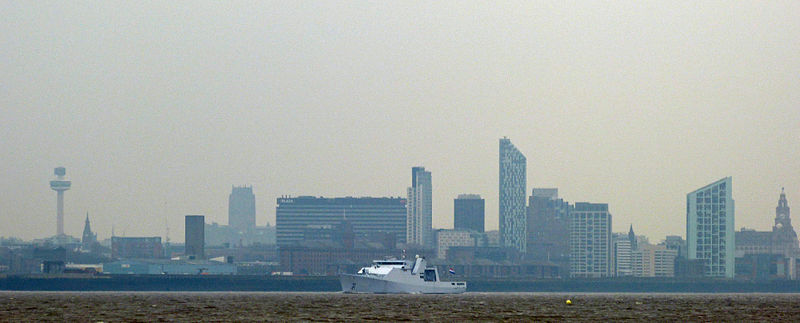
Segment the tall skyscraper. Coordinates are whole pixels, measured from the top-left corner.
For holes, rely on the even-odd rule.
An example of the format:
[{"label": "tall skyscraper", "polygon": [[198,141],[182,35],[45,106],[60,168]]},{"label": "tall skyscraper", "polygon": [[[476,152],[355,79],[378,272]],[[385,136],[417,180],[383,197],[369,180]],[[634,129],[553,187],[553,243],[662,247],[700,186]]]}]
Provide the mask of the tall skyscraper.
[{"label": "tall skyscraper", "polygon": [[470,230],[478,232],[484,232],[485,214],[485,200],[481,198],[479,194],[460,194],[457,199],[454,200],[454,230]]},{"label": "tall skyscraper", "polygon": [[527,210],[527,258],[532,260],[553,262],[559,265],[559,272],[563,275],[569,272],[569,217],[572,207],[569,203],[558,197],[558,188],[534,188],[530,197]]},{"label": "tall skyscraper", "polygon": [[229,196],[229,214],[228,223],[230,227],[238,231],[247,233],[254,231],[256,224],[255,213],[255,197],[253,193],[252,186],[242,186],[240,187],[233,187],[230,195]]},{"label": "tall skyscraper", "polygon": [[347,220],[352,227],[353,239],[365,239],[370,236],[387,235],[391,237],[393,241],[404,243],[406,236],[406,200],[402,198],[349,197],[337,198],[330,198],[306,196],[298,197],[281,197],[277,199],[276,216],[276,227],[277,243],[279,247],[290,246],[301,242],[315,230],[326,227],[328,235],[333,234],[333,229]]},{"label": "tall skyscraper", "polygon": [[527,224],[525,203],[526,185],[526,157],[511,143],[510,139],[504,137],[499,140],[499,214],[500,242],[502,246],[513,248],[521,252],[526,252]]},{"label": "tall skyscraper", "polygon": [[704,264],[704,275],[710,277],[721,277],[734,278],[735,243],[734,226],[734,201],[732,197],[732,177],[727,177],[687,194],[687,215],[686,219],[687,231],[688,260],[701,259]]},{"label": "tall skyscraper", "polygon": [[191,258],[192,257],[196,259],[204,259],[205,257],[204,249],[205,237],[205,231],[204,215],[185,215],[185,255]]},{"label": "tall skyscraper", "polygon": [[415,244],[427,248],[433,248],[434,246],[432,227],[432,184],[431,173],[423,167],[412,167],[412,186],[408,188],[407,227],[406,240],[408,244]]},{"label": "tall skyscraper", "polygon": [[70,189],[71,185],[71,181],[65,179],[65,174],[66,176],[66,171],[64,167],[58,167],[54,169],[54,174],[56,177],[56,179],[50,181],[50,185],[51,189],[57,191],[57,236],[64,236],[64,192]]},{"label": "tall skyscraper", "polygon": [[575,277],[584,277],[589,278],[610,277],[612,269],[612,236],[611,232],[612,222],[611,215],[608,211],[608,204],[584,203],[575,203],[574,209],[570,215],[570,276]]}]

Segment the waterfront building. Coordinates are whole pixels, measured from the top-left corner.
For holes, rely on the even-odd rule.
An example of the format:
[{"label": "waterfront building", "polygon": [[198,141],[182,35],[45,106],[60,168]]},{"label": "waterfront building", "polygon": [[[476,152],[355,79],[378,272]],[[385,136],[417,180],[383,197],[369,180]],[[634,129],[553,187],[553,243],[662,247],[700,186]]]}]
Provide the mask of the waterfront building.
[{"label": "waterfront building", "polygon": [[744,227],[743,226],[740,230],[735,232],[735,238],[737,242],[736,247],[736,257],[742,257],[746,255],[765,254],[773,254],[774,250],[772,243],[772,231],[758,231]]},{"label": "waterfront building", "polygon": [[687,247],[686,242],[681,236],[673,235],[668,235],[665,239],[664,244],[666,248],[671,250],[675,250],[678,258],[687,258]]},{"label": "waterfront building", "polygon": [[472,232],[464,230],[452,230],[442,229],[436,231],[436,247],[437,249],[436,258],[442,259],[446,259],[448,249],[452,247],[467,247],[476,246],[476,237],[473,236]]},{"label": "waterfront building", "polygon": [[782,189],[776,209],[776,213],[772,230],[773,235],[772,236],[773,253],[782,254],[788,257],[796,257],[800,256],[800,252],[797,235],[791,223],[790,210],[786,196],[785,191]]},{"label": "waterfront building", "polygon": [[103,264],[103,273],[117,275],[133,274],[140,275],[217,275],[235,275],[237,272],[237,266],[231,263],[214,261],[192,260],[149,259],[125,259]]},{"label": "waterfront building", "polygon": [[485,200],[481,198],[479,194],[460,194],[454,201],[454,229],[459,230],[471,230],[477,232],[484,232],[485,214]]},{"label": "waterfront building", "polygon": [[[394,236],[396,242],[405,243],[406,235],[406,200],[402,198],[377,197],[352,197],[330,198],[306,196],[298,197],[282,197],[277,199],[276,216],[276,229],[277,243],[279,247],[285,247],[302,242],[307,234],[313,234],[315,229],[327,226],[331,229],[341,224],[344,219],[349,221],[356,239],[363,239],[372,234],[388,233]],[[325,233],[319,230],[320,235]]]},{"label": "waterfront building", "polygon": [[407,189],[408,199],[407,215],[406,226],[407,224],[406,239],[407,243],[428,248],[432,248],[434,243],[432,229],[432,185],[431,172],[425,170],[424,167],[412,167],[412,186]]},{"label": "waterfront building", "polygon": [[798,278],[796,274],[796,269],[800,263],[798,258],[788,257],[778,254],[758,253],[760,254],[745,254],[736,258],[736,280],[742,280],[757,281],[794,280]]},{"label": "waterfront building", "polygon": [[510,139],[504,137],[499,140],[499,214],[500,242],[502,246],[514,248],[521,253],[526,251],[527,230],[526,205],[525,199],[526,189],[526,157],[512,144]]},{"label": "waterfront building", "polygon": [[654,277],[675,277],[675,261],[678,255],[678,251],[666,248],[666,246],[659,245],[654,247],[652,256],[654,260]]},{"label": "waterfront building", "polygon": [[613,275],[618,277],[625,276],[630,276],[633,274],[632,267],[632,253],[630,240],[627,234],[623,233],[613,233],[613,252],[614,264]]},{"label": "waterfront building", "polygon": [[569,203],[558,197],[558,188],[534,188],[530,197],[527,210],[527,250],[526,259],[538,261],[549,261],[558,264],[562,273],[569,272],[569,238],[569,217],[572,207]]},{"label": "waterfront building", "polygon": [[612,237],[611,233],[612,217],[608,210],[608,204],[588,203],[583,202],[575,204],[570,216],[570,275],[574,277],[597,278],[611,276],[612,248],[611,242]]},{"label": "waterfront building", "polygon": [[318,241],[316,242],[305,242],[288,246],[281,246],[279,250],[280,264],[281,271],[297,275],[326,275],[330,276],[342,273],[352,274],[365,265],[370,264],[373,260],[391,256],[400,257],[402,251],[395,249],[385,249],[383,245],[375,243],[366,243],[357,245],[351,248],[345,248],[341,244]]},{"label": "waterfront building", "polygon": [[499,247],[500,245],[500,234],[499,230],[493,230],[485,232],[486,246],[489,247]]},{"label": "waterfront building", "polygon": [[[782,189],[775,212],[774,224],[771,231],[760,231],[744,228],[735,232],[736,246],[736,275],[744,278],[761,277],[797,279],[797,272],[794,260],[800,258],[800,247],[798,243],[797,235],[791,223],[789,205],[784,191]],[[740,261],[744,261],[742,265],[738,265]]]},{"label": "waterfront building", "polygon": [[140,259],[161,258],[163,255],[161,237],[122,237],[112,236],[111,241],[111,248],[112,258],[119,259]]},{"label": "waterfront building", "polygon": [[206,247],[213,246],[217,246],[240,247],[256,245],[275,245],[275,227],[270,225],[264,226],[256,226],[253,231],[245,232],[241,231],[226,225],[221,225],[215,222],[210,224],[205,224],[205,243]]},{"label": "waterfront building", "polygon": [[185,215],[185,255],[191,259],[205,259],[205,254],[204,250],[205,246],[205,224],[203,215]]},{"label": "waterfront building", "polygon": [[228,224],[231,228],[244,233],[249,233],[255,230],[256,222],[255,201],[255,197],[253,193],[252,186],[244,186],[238,187],[234,186],[229,197]]},{"label": "waterfront building", "polygon": [[734,201],[732,197],[732,177],[726,177],[687,194],[687,215],[686,219],[687,231],[688,260],[701,259],[704,264],[704,275],[708,277],[719,277],[734,278],[735,239],[734,230]]},{"label": "waterfront building", "polygon": [[673,250],[667,249],[665,245],[642,245],[636,250],[632,251],[631,255],[632,263],[632,275],[638,277],[675,277],[675,260],[677,256],[677,251]]},{"label": "waterfront building", "polygon": [[560,278],[559,269],[556,265],[548,262],[528,262],[519,260],[519,253],[511,248],[489,247],[451,247],[448,253],[447,259],[432,259],[428,262],[429,266],[436,266],[440,273],[447,273],[451,268],[455,273],[448,276],[468,278],[516,280],[525,279],[546,279],[550,280]]}]

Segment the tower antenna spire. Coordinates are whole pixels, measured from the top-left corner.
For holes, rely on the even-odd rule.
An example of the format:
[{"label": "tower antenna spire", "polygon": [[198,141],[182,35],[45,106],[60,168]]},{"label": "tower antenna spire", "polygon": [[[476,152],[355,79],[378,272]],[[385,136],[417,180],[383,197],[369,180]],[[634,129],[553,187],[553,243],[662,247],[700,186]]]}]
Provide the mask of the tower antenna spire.
[{"label": "tower antenna spire", "polygon": [[169,234],[169,228],[167,219],[165,216],[164,220],[165,224],[165,240],[168,245],[170,241]]},{"label": "tower antenna spire", "polygon": [[50,181],[50,188],[57,192],[57,236],[64,236],[64,192],[70,189],[71,185],[71,181],[70,181],[65,178],[66,174],[66,170],[65,167],[56,167],[54,170],[55,179]]}]

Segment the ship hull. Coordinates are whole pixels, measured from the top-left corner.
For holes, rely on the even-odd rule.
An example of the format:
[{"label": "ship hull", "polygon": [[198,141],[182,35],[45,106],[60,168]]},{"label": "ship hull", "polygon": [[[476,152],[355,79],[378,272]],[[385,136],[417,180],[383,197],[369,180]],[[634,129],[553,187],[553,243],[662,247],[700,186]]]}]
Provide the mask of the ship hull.
[{"label": "ship hull", "polygon": [[355,275],[343,274],[339,276],[343,292],[348,293],[365,293],[388,294],[454,294],[466,292],[466,283],[462,282],[444,282],[440,281],[432,282],[416,281],[412,280],[404,281],[399,281],[389,280],[382,277],[378,277],[365,275]]}]

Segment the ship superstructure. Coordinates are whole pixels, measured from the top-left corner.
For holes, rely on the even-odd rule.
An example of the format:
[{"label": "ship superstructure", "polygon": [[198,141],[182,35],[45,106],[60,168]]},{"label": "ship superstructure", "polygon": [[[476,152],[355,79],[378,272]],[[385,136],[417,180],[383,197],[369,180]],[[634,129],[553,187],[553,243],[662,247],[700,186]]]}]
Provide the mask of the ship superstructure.
[{"label": "ship superstructure", "polygon": [[447,294],[462,293],[466,291],[466,282],[442,281],[436,267],[428,268],[424,258],[418,257],[413,260],[399,259],[375,260],[371,266],[364,267],[355,274],[340,274],[341,289],[346,293],[400,293]]}]

